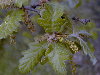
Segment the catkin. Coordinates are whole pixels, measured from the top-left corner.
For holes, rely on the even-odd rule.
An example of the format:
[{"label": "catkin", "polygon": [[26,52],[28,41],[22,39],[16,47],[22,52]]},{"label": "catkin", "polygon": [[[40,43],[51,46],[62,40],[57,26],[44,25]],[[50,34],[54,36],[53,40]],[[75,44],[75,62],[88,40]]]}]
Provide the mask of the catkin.
[{"label": "catkin", "polygon": [[75,53],[79,51],[80,50],[76,43],[73,41],[67,40],[66,42],[69,46],[69,47],[73,53]]}]

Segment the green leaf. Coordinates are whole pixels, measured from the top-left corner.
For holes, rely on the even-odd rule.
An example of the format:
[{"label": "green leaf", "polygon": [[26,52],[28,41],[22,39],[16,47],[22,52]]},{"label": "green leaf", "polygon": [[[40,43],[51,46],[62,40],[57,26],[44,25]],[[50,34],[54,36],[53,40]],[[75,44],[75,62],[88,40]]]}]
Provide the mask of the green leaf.
[{"label": "green leaf", "polygon": [[93,53],[94,53],[93,50],[88,47],[86,42],[81,39],[79,39],[80,41],[80,43],[83,48],[84,53],[87,55],[88,54],[89,55],[91,60],[93,63],[93,65],[95,65],[97,61]]},{"label": "green leaf", "polygon": [[14,4],[19,7],[22,7],[22,5],[27,5],[29,2],[29,0],[14,0]]},{"label": "green leaf", "polygon": [[19,70],[24,73],[24,72],[28,72],[36,66],[41,60],[42,56],[46,55],[45,54],[45,50],[47,50],[45,48],[47,47],[47,43],[44,41],[43,41],[39,43],[33,42],[35,43],[30,43],[29,46],[30,49],[27,50],[22,53],[24,56],[24,58],[23,56],[21,60],[20,58],[19,65]]},{"label": "green leaf", "polygon": [[10,35],[14,32],[18,31],[17,30],[17,29],[20,25],[19,21],[22,21],[22,15],[25,13],[21,10],[15,10],[10,12],[9,12],[7,16],[4,20],[2,24],[0,26],[0,39],[5,38]]},{"label": "green leaf", "polygon": [[59,73],[60,75],[63,74],[61,75],[66,75],[66,71],[67,73],[66,68],[65,61],[68,60],[70,60],[71,53],[69,49],[68,51],[65,46],[63,44],[59,43],[52,43],[52,46],[53,50],[48,54],[48,58],[50,63],[53,67],[55,71]]},{"label": "green leaf", "polygon": [[52,44],[49,44],[48,48],[46,49],[45,56],[47,56],[53,49]]},{"label": "green leaf", "polygon": [[87,43],[90,49],[91,56],[90,54],[91,58],[91,61],[94,63],[92,64],[96,64],[97,60],[95,56],[93,54],[95,50],[95,49],[92,43],[90,42]]},{"label": "green leaf", "polygon": [[68,27],[71,28],[71,26],[72,26],[70,21],[66,15],[65,17],[67,18],[60,18],[63,16],[64,12],[64,7],[61,5],[57,3],[52,3],[50,4],[45,4],[44,7],[45,8],[40,11],[41,18],[38,18],[38,24],[44,28],[45,30],[45,32],[62,32],[64,29],[64,27]]}]

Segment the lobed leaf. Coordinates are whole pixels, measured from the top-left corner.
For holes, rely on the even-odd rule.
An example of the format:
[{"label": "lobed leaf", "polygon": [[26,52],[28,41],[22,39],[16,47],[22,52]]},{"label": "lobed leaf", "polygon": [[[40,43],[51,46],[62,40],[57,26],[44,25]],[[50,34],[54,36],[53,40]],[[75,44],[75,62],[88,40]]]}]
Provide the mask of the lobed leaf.
[{"label": "lobed leaf", "polygon": [[47,47],[47,43],[43,41],[44,42],[36,43],[37,42],[32,43],[28,46],[31,48],[27,50],[22,53],[22,54],[25,56],[21,58],[19,62],[19,70],[24,73],[24,72],[28,72],[36,66],[41,60],[42,56],[46,55],[45,54],[45,50],[47,50],[45,48]]},{"label": "lobed leaf", "polygon": [[59,43],[52,43],[52,46],[53,50],[48,54],[48,58],[50,63],[53,67],[55,71],[59,73],[60,75],[63,74],[61,75],[66,75],[66,71],[67,73],[66,69],[65,60],[70,60],[71,58],[70,59],[71,54],[72,53],[68,50],[66,48],[63,44]]},{"label": "lobed leaf", "polygon": [[10,12],[9,12],[7,16],[4,20],[2,24],[0,26],[0,39],[6,38],[8,36],[12,34],[12,33],[17,31],[17,29],[20,25],[19,21],[22,21],[22,15],[25,13],[21,10],[15,10]]},{"label": "lobed leaf", "polygon": [[72,26],[70,21],[66,15],[66,18],[60,18],[63,16],[64,12],[64,7],[61,5],[57,3],[51,4],[53,3],[49,4],[45,4],[44,7],[45,8],[40,11],[41,18],[38,18],[38,24],[44,28],[45,30],[45,32],[62,32],[64,29],[64,27],[70,27],[68,29],[72,27],[70,26]]}]

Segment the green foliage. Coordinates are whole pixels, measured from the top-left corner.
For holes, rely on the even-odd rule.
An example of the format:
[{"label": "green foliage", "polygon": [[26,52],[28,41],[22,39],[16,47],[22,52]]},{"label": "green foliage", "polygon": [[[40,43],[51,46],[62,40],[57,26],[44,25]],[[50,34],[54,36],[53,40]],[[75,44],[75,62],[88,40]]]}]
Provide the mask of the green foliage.
[{"label": "green foliage", "polygon": [[71,54],[70,50],[67,50],[67,49],[63,44],[59,43],[53,43],[49,44],[43,41],[39,43],[32,43],[28,46],[31,48],[23,52],[24,57],[21,59],[20,59],[19,63],[20,61],[19,68],[21,72],[28,72],[38,64],[39,64],[40,61],[41,64],[45,64],[47,62],[51,62],[49,63],[53,66],[54,70],[61,74],[65,74],[64,75],[66,74],[66,68],[65,70],[66,67],[65,62],[66,60],[70,60],[71,58]]},{"label": "green foliage", "polygon": [[[88,23],[86,27],[83,28],[86,28],[91,35],[92,35],[93,39],[97,39],[98,35],[96,31],[96,24],[92,22]],[[99,29],[99,28],[98,27],[98,29]]]},{"label": "green foliage", "polygon": [[22,7],[22,5],[27,5],[29,2],[29,0],[14,0],[14,4],[19,7]]},{"label": "green foliage", "polygon": [[90,50],[89,53],[89,54],[91,58],[90,58],[94,65],[95,63],[96,65],[97,60],[93,53],[94,53],[95,49],[93,44],[90,42],[88,42],[87,45],[88,45]]},{"label": "green foliage", "polygon": [[94,53],[93,55],[94,51],[88,47],[87,43],[85,42],[81,39],[79,39],[80,41],[80,43],[82,47],[85,54],[90,56],[90,58],[93,63],[93,65],[95,65],[97,61],[97,60],[94,55]]},{"label": "green foliage", "polygon": [[43,65],[47,63],[48,62],[48,58],[49,57],[45,56],[41,58],[40,64]]},{"label": "green foliage", "polygon": [[[77,34],[72,34],[71,33],[70,38],[76,38],[79,42],[81,46],[83,51],[84,51],[85,54],[90,56],[91,60],[93,63],[94,64],[96,64],[97,61],[93,53],[94,53],[93,49],[91,49],[89,48],[87,43],[81,38],[80,39],[79,34],[75,33]],[[85,36],[85,33],[84,34]],[[87,35],[87,34],[86,33],[86,35]]]},{"label": "green foliage", "polygon": [[23,6],[21,5],[27,5],[28,4],[30,0],[0,0],[0,8],[7,8],[5,7],[10,6],[14,4],[15,5],[20,8],[21,7]]},{"label": "green foliage", "polygon": [[53,43],[52,46],[53,50],[48,54],[48,58],[50,63],[53,67],[55,71],[59,73],[61,75],[66,75],[66,71],[67,73],[66,68],[65,61],[67,60],[71,60],[71,54],[70,50],[67,50],[67,49],[63,44],[59,43]]},{"label": "green foliage", "polygon": [[[40,15],[36,15],[33,19],[31,16],[31,20],[28,21],[30,22],[32,20],[37,23],[42,27],[43,27],[47,35],[45,35],[39,39],[40,40],[42,41],[36,41],[34,42],[29,44],[29,49],[22,52],[23,56],[19,61],[19,70],[24,73],[31,71],[31,69],[35,69],[35,67],[41,64],[42,65],[47,64],[45,63],[49,62],[55,71],[59,73],[58,74],[62,75],[66,75],[66,68],[65,61],[68,60],[72,60],[72,55],[79,51],[81,48],[85,54],[90,56],[91,61],[92,61],[94,65],[97,61],[94,55],[93,56],[94,51],[93,47],[90,43],[84,41],[83,38],[89,38],[93,35],[94,38],[96,38],[95,35],[96,35],[94,31],[95,31],[95,24],[91,22],[90,22],[85,25],[81,25],[75,26],[77,27],[72,26],[72,23],[67,14],[65,14],[64,9],[65,11],[64,6],[59,3],[55,2],[56,3],[51,2],[53,3],[45,3],[41,4],[40,8],[36,8],[36,10],[40,10]],[[1,0],[0,3],[0,8],[4,8],[8,6],[13,4],[19,8],[14,8],[12,11],[8,12],[7,17],[4,18],[4,20],[0,26],[0,39],[7,38],[5,37],[12,35],[14,31],[15,33],[17,30],[19,26],[20,28],[20,24],[19,21],[23,21],[23,17],[21,16],[25,16],[24,11],[23,13],[23,8],[21,8],[24,5],[28,5],[26,4],[30,1],[28,0]],[[78,7],[82,4],[82,0],[67,0],[68,3],[71,8]],[[25,33],[24,31],[23,36],[27,38],[32,38],[32,35],[26,32]],[[28,18],[26,19],[30,18],[31,15],[27,14]],[[76,27],[77,31],[78,32],[73,32]],[[28,42],[25,40],[28,44],[29,42],[28,40]],[[88,46],[89,43],[90,48]],[[26,10],[25,8],[24,10]],[[29,9],[28,10],[29,12]],[[35,9],[34,10],[35,12]],[[30,28],[31,30],[31,27]],[[85,31],[86,30],[88,31]],[[3,65],[4,67],[4,64]]]},{"label": "green foliage", "polygon": [[69,18],[65,16],[66,18],[62,19],[61,16],[63,16],[64,12],[63,6],[57,3],[53,3],[55,4],[45,4],[43,9],[42,9],[40,13],[41,17],[42,18],[38,18],[38,24],[44,28],[45,30],[45,32],[62,32],[63,31],[65,26],[71,28],[71,24],[69,19],[67,19]]},{"label": "green foliage", "polygon": [[19,70],[22,72],[28,72],[38,64],[41,60],[42,56],[46,55],[45,54],[45,48],[47,44],[47,43],[43,41],[44,42],[38,43],[32,43],[28,46],[31,48],[27,50],[22,53],[24,56],[21,60],[20,58],[19,64],[20,62],[19,66]]},{"label": "green foliage", "polygon": [[[64,43],[63,40],[64,38],[62,37],[61,41],[52,41],[52,40],[57,37],[51,35],[51,36],[49,35],[47,39],[44,35],[44,37],[47,42],[43,42],[43,39],[42,42],[38,43],[33,43],[30,45],[30,49],[25,51],[26,52],[23,52],[24,57],[20,60],[19,68],[21,72],[28,72],[33,68],[34,70],[34,67],[40,63],[43,65],[48,62],[53,66],[54,70],[60,74],[65,75],[67,71],[66,70],[65,61],[67,60],[71,60],[72,55],[70,54],[73,54],[77,52],[80,50],[77,50],[82,48],[82,50],[83,50],[85,54],[90,56],[93,63],[94,64],[95,64],[97,60],[96,59],[94,55],[93,56],[93,51],[89,49],[88,45],[87,44],[82,38],[87,37],[91,37],[91,33],[90,35],[89,33],[85,31],[87,27],[83,29],[81,27],[79,30],[79,32],[78,32],[74,34],[70,34],[71,31],[72,33],[72,26],[71,21],[64,13],[64,9],[63,9],[64,7],[58,3],[45,3],[40,10],[41,10],[40,13],[40,18],[38,15],[37,21],[39,25],[43,27],[46,33],[52,33],[56,32],[60,33],[64,31],[65,29],[66,31],[69,35],[65,37],[66,39],[66,40]],[[80,1],[76,7],[80,6],[81,0]],[[69,44],[65,42],[67,41],[71,41],[69,45],[68,45]],[[72,49],[74,51],[75,51],[74,53],[70,50]],[[89,27],[90,29],[91,31],[91,27]],[[82,31],[81,32],[80,29],[82,29]],[[68,46],[71,47],[69,49]],[[47,41],[50,40],[51,42]],[[73,49],[72,47],[71,46],[73,45]],[[88,24],[87,26],[89,26]],[[50,39],[51,38],[53,39]]]},{"label": "green foliage", "polygon": [[19,21],[22,21],[23,20],[22,15],[23,15],[23,11],[21,10],[13,10],[15,11],[10,11],[7,16],[4,20],[2,24],[0,26],[0,39],[5,38],[10,35],[14,32],[16,32],[18,28],[20,25]]},{"label": "green foliage", "polygon": [[83,30],[84,30],[91,34],[91,35],[93,39],[97,39],[98,35],[96,31],[97,30],[100,28],[97,29],[95,23],[91,22],[87,23],[86,25],[82,25],[76,26],[76,27],[78,31]]}]

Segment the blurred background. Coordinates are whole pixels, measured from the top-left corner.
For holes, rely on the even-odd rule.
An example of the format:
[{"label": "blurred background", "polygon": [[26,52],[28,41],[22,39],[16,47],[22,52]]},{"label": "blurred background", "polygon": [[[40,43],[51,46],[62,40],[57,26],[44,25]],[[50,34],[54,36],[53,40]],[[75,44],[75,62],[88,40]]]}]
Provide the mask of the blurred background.
[{"label": "blurred background", "polygon": [[[57,75],[53,70],[50,65],[46,64],[42,66],[40,65],[39,65],[33,70],[29,73],[27,74],[23,74],[18,71],[18,62],[21,57],[22,57],[21,52],[24,50],[28,49],[28,47],[27,43],[34,41],[33,37],[39,34],[40,34],[44,33],[43,29],[39,26],[38,27],[37,23],[34,23],[34,24],[36,28],[36,32],[33,32],[31,35],[31,32],[27,29],[25,25],[22,25],[20,28],[18,33],[15,33],[16,37],[15,39],[16,43],[17,44],[10,44],[11,40],[12,41],[9,37],[6,39],[4,39],[0,40],[0,75]],[[80,2],[81,7],[80,5],[77,9],[75,6],[75,1],[77,4],[77,0],[56,0],[65,5],[65,8],[67,12],[66,13],[70,14],[70,18],[74,16],[81,18],[89,19],[95,23],[96,23],[96,27],[99,28],[100,28],[100,0],[82,0],[82,2]],[[78,65],[77,68],[77,75],[100,75],[100,30],[97,30],[94,36],[95,36],[95,40],[92,41],[95,49],[95,53],[94,53],[97,59],[97,63],[94,65],[92,65],[92,64],[89,57],[84,55],[80,52],[76,53],[74,56],[74,60],[77,64]],[[0,25],[2,22],[4,17],[6,16],[6,11],[8,10],[4,10],[0,9]],[[30,4],[30,5],[33,4],[39,0],[32,0]],[[71,74],[69,70],[68,75],[72,75]],[[67,67],[66,69],[68,69]]]}]

